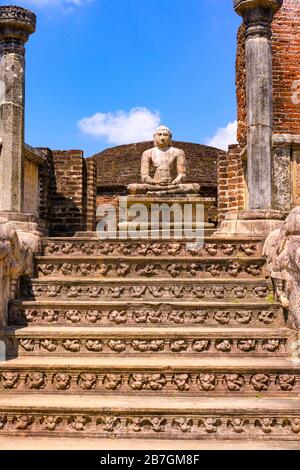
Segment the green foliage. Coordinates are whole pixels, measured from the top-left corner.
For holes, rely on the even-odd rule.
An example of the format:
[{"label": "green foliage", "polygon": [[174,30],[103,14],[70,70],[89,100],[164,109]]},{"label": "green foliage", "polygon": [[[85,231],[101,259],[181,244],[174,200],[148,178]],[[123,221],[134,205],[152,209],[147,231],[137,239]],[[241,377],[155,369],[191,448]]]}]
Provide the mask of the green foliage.
[{"label": "green foliage", "polygon": [[275,299],[274,295],[272,292],[267,298],[267,302],[272,305],[273,304],[276,302]]}]

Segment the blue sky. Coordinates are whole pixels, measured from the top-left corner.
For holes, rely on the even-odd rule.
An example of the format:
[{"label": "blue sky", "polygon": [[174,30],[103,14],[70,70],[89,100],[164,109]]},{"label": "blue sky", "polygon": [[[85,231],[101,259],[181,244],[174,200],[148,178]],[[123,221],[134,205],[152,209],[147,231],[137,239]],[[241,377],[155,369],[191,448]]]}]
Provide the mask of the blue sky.
[{"label": "blue sky", "polygon": [[[241,20],[233,11],[232,0],[14,0],[16,4],[33,9],[38,17],[37,32],[31,37],[27,45],[26,96],[26,142],[34,146],[47,146],[54,149],[83,149],[87,157],[109,146],[151,138],[151,130],[161,122],[171,128],[175,139],[203,143],[212,143],[222,146],[234,140],[236,112],[235,87],[235,67],[236,33]],[[7,5],[9,1],[1,0],[0,4]]]}]

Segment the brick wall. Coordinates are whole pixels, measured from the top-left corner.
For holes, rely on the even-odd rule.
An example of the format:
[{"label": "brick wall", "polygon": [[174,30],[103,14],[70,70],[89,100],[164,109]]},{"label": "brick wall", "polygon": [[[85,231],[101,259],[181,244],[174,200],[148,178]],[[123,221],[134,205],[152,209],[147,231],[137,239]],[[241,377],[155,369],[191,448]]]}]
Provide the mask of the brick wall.
[{"label": "brick wall", "polygon": [[85,184],[86,190],[86,230],[91,231],[95,230],[96,220],[96,204],[97,184],[97,179],[96,164],[93,158],[86,159],[86,180]]},{"label": "brick wall", "polygon": [[[97,205],[108,203],[117,207],[118,197],[127,195],[127,184],[140,182],[140,177],[141,157],[143,152],[153,146],[153,141],[144,142],[109,148],[98,154],[94,155],[97,167]],[[184,142],[173,141],[174,146],[185,151],[187,159],[187,182],[195,182],[200,183],[200,195],[206,197],[213,197],[217,199],[217,163],[220,154],[225,155],[224,151],[211,147],[199,144]],[[210,211],[210,216],[213,221],[218,220],[217,207],[217,202],[214,207]]]},{"label": "brick wall", "polygon": [[273,70],[274,92],[274,133],[279,133],[300,134],[300,0],[284,0],[283,6],[279,12],[275,17],[273,23]]},{"label": "brick wall", "polygon": [[79,150],[61,151],[52,151],[48,149],[43,149],[47,156],[47,160],[40,173],[40,218],[48,221],[49,236],[61,236],[74,235],[75,231],[95,230],[96,194],[96,169],[93,159],[85,160],[83,156],[83,152]]},{"label": "brick wall", "polygon": [[82,151],[74,150],[69,151],[52,151],[53,163],[53,175],[51,179],[50,193],[51,205],[50,230],[51,234],[61,235],[66,234],[72,234],[83,229],[85,225],[84,218],[85,209],[84,205],[83,174],[83,155]]},{"label": "brick wall", "polygon": [[[300,134],[300,0],[284,0],[283,6],[277,13],[274,18],[272,26],[273,32],[272,51],[273,49],[273,87],[274,109],[274,133],[278,134],[282,133],[293,134],[293,135]],[[241,26],[238,33],[238,42],[236,66],[236,80],[238,112],[238,141],[242,147],[246,144],[246,93],[245,70],[245,53],[244,26]]]},{"label": "brick wall", "polygon": [[[142,144],[135,144],[109,149],[94,157],[84,159],[82,151],[78,150],[62,151],[52,151],[48,149],[42,149],[47,157],[46,161],[40,172],[40,218],[48,222],[49,236],[63,236],[72,235],[78,231],[95,231],[97,204],[110,203],[117,205],[118,197],[126,194],[126,187],[131,182],[140,181],[140,169],[141,155],[145,148],[153,146],[152,142]],[[201,195],[211,197],[217,197],[217,162],[219,154],[224,155],[223,151],[197,144],[179,143],[173,143],[181,149],[188,150],[187,155],[190,176],[187,181],[196,181],[201,183]],[[217,206],[211,210],[211,217],[217,220]],[[124,148],[127,152],[123,153]]]},{"label": "brick wall", "polygon": [[226,213],[240,211],[245,209],[246,201],[246,187],[243,162],[240,154],[241,148],[237,145],[230,145],[227,154],[219,156],[218,167],[218,203],[219,221],[224,220]]},{"label": "brick wall", "polygon": [[[107,149],[93,157],[97,165],[97,179],[98,193],[100,188],[121,187],[126,188],[128,184],[133,183],[140,182],[140,169],[142,153],[147,149],[153,147],[153,141],[120,146]],[[187,159],[187,181],[200,183],[203,188],[217,188],[217,160],[220,153],[225,153],[220,150],[203,145],[184,142],[175,142],[174,140],[173,145],[185,151]]]},{"label": "brick wall", "polygon": [[43,165],[40,165],[39,170],[39,218],[44,222],[45,226],[48,226],[50,218],[50,187],[51,175],[53,174],[52,165],[52,153],[50,149],[46,148],[39,148],[43,153],[45,157],[45,161]]},{"label": "brick wall", "polygon": [[110,204],[115,207],[116,210],[118,210],[119,204],[119,197],[122,196],[126,196],[126,194],[120,194],[117,192],[111,192],[111,194],[98,194],[96,199],[97,207],[101,205]]}]

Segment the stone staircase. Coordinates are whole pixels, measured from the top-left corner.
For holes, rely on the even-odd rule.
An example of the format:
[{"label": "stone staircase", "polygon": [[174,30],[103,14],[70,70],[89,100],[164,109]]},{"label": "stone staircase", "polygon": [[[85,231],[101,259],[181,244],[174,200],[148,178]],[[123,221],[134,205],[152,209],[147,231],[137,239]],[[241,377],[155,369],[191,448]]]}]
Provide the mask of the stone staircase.
[{"label": "stone staircase", "polygon": [[22,280],[19,298],[11,302],[5,335],[8,361],[0,364],[0,436],[83,439],[102,439],[110,443],[112,439],[151,439],[157,442],[172,440],[182,447],[187,440],[210,441],[300,441],[300,364],[291,356],[297,342],[297,333],[278,304],[274,301],[272,284],[266,277],[261,240],[247,239],[240,240],[207,238],[203,247],[181,241],[116,241],[102,242],[93,237],[71,238],[44,238],[42,255],[36,257],[36,278]]}]

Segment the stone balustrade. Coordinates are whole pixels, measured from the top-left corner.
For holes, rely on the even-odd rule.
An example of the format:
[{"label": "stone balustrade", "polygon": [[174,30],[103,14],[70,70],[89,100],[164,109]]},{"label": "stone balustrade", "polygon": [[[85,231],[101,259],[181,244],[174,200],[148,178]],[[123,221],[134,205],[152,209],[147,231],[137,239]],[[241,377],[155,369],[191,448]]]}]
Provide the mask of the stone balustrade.
[{"label": "stone balustrade", "polygon": [[22,222],[13,222],[4,218],[0,218],[0,326],[3,327],[7,324],[7,307],[8,301],[14,298],[17,289],[20,276],[27,274],[32,274],[33,262],[33,255],[39,250],[40,242],[40,234],[37,230],[37,224],[30,222],[26,223]]},{"label": "stone balustrade", "polygon": [[273,231],[266,240],[263,251],[268,260],[267,269],[273,281],[277,300],[279,300],[283,307],[289,311],[292,320],[297,328],[300,328],[300,205],[292,210],[280,229]]}]

